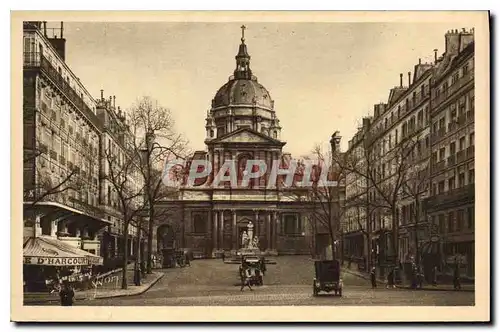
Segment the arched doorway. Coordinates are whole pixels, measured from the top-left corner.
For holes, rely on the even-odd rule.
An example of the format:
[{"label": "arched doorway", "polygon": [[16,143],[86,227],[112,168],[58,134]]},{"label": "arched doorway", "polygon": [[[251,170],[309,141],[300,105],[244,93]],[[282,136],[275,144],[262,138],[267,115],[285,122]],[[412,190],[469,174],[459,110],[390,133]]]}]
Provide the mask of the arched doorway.
[{"label": "arched doorway", "polygon": [[157,252],[161,252],[165,249],[173,249],[175,246],[175,234],[171,225],[165,224],[160,226],[159,226],[157,230]]}]

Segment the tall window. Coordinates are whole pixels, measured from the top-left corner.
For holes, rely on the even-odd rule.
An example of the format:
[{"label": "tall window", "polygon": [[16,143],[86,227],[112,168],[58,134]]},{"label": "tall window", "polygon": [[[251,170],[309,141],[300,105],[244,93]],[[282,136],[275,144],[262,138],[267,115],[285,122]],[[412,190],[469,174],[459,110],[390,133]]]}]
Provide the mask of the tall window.
[{"label": "tall window", "polygon": [[459,151],[463,151],[461,150],[465,149],[465,137],[461,137],[459,141]]},{"label": "tall window", "polygon": [[473,184],[475,182],[475,178],[474,169],[470,169],[468,172],[468,182],[469,184]]},{"label": "tall window", "polygon": [[438,184],[438,194],[444,193],[445,183],[444,181],[440,181]]},{"label": "tall window", "polygon": [[458,210],[457,212],[456,227],[456,231],[458,231],[458,232],[462,230],[464,215],[464,210]]},{"label": "tall window", "polygon": [[287,234],[300,234],[302,231],[302,226],[300,222],[300,219],[298,214],[285,214],[283,217],[284,229],[284,233]]},{"label": "tall window", "polygon": [[458,185],[460,188],[464,186],[465,184],[465,175],[464,173],[460,173],[458,179],[459,179],[459,183]]},{"label": "tall window", "polygon": [[206,233],[207,229],[207,223],[208,217],[207,219],[207,214],[203,212],[198,212],[194,214],[193,215],[193,229],[194,233]]},{"label": "tall window", "polygon": [[457,143],[453,142],[450,145],[450,155],[454,155],[456,152],[456,144]]},{"label": "tall window", "polygon": [[470,229],[474,228],[474,217],[475,219],[474,212],[474,206],[467,208],[467,228]]},{"label": "tall window", "polygon": [[449,177],[448,184],[448,189],[449,191],[455,189],[455,176],[454,176],[450,178]]},{"label": "tall window", "polygon": [[474,140],[475,136],[474,138],[474,133],[471,133],[469,136],[469,146],[473,146],[474,144]]},{"label": "tall window", "polygon": [[453,212],[449,212],[448,217],[448,232],[450,233],[454,232],[454,212],[452,211]]}]

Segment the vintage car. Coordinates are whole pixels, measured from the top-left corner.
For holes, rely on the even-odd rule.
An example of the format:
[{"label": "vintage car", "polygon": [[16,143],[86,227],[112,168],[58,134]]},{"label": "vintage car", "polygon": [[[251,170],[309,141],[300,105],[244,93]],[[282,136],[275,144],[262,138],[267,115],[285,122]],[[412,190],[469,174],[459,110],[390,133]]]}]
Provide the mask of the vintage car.
[{"label": "vintage car", "polygon": [[244,272],[245,267],[250,270],[250,285],[254,285],[263,286],[263,276],[265,272],[265,264],[262,258],[256,255],[246,255],[242,257],[241,264],[239,268],[239,273],[241,277]]},{"label": "vintage car", "polygon": [[315,277],[313,281],[313,295],[317,296],[320,291],[323,291],[329,293],[333,291],[335,295],[342,296],[343,283],[340,277],[340,262],[337,260],[319,260],[314,262],[315,264]]}]

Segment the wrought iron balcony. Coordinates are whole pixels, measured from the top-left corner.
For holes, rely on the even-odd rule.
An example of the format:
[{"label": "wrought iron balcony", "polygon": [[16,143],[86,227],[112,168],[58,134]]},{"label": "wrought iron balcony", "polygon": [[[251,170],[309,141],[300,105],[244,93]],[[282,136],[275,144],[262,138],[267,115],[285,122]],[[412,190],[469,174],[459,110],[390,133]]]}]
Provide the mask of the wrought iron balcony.
[{"label": "wrought iron balcony", "polygon": [[43,55],[37,52],[25,52],[23,64],[25,68],[38,68],[56,85],[72,104],[84,114],[93,124],[98,125],[100,123],[97,117],[90,108],[63,77]]},{"label": "wrought iron balcony", "polygon": [[464,86],[468,84],[472,81],[472,83],[474,79],[473,68],[470,71],[464,75],[451,85],[450,85],[448,89],[442,92],[438,95],[436,96],[432,99],[433,109],[436,110],[436,107],[445,101],[457,91]]},{"label": "wrought iron balcony", "polygon": [[444,208],[442,209],[452,206],[474,201],[475,193],[475,188],[474,184],[471,184],[458,188],[439,194],[430,197],[425,200],[425,204],[427,209]]},{"label": "wrought iron balcony", "polygon": [[445,160],[443,160],[433,165],[432,170],[434,172],[438,172],[444,169],[445,165]]}]

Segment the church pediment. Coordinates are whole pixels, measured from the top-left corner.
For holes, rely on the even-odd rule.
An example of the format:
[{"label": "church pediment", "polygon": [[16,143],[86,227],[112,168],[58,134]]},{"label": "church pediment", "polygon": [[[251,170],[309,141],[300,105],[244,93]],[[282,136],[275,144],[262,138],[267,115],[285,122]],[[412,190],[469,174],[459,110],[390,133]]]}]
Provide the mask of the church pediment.
[{"label": "church pediment", "polygon": [[212,141],[212,143],[243,143],[262,144],[283,145],[284,143],[248,128],[242,128],[227,134],[223,136]]}]

